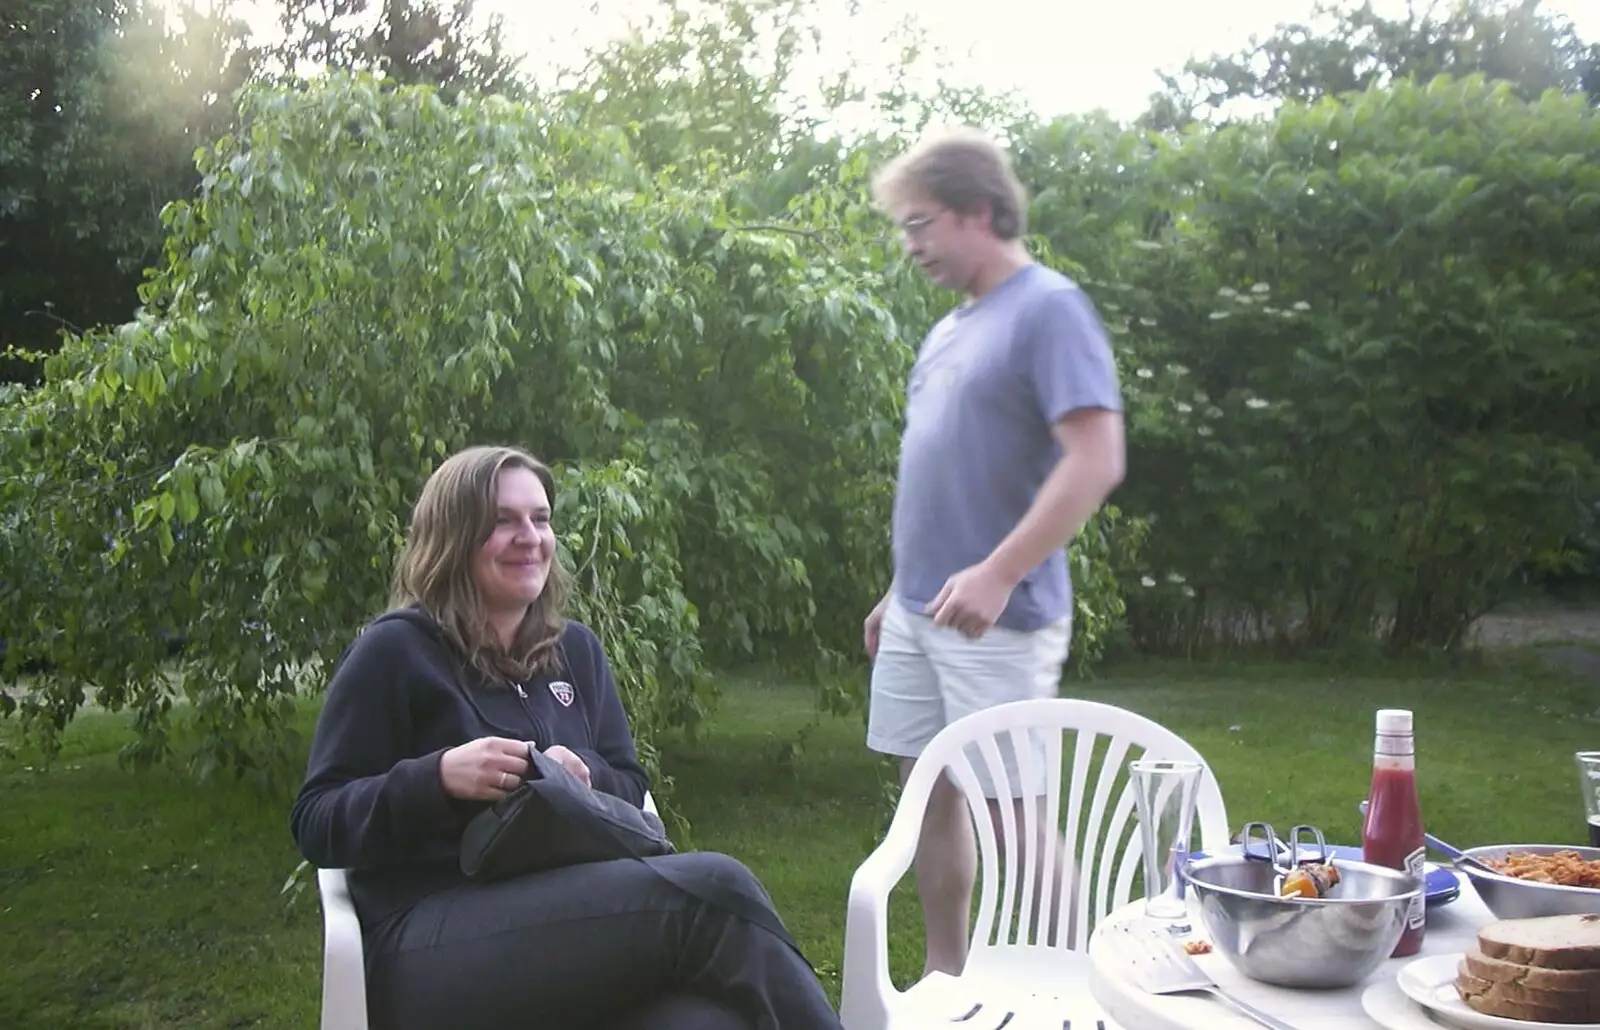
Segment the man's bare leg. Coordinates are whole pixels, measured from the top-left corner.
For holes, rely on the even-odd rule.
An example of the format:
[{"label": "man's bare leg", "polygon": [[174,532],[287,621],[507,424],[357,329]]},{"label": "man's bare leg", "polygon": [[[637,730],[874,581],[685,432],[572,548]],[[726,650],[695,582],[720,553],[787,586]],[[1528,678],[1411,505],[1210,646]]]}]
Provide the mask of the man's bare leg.
[{"label": "man's bare leg", "polygon": [[[926,950],[924,975],[937,971],[959,976],[964,967],[968,951],[971,904],[976,872],[977,856],[970,814],[964,795],[946,775],[941,775],[933,788],[924,817],[913,866],[924,919]],[[908,777],[915,761],[909,758],[901,762],[901,784]]]},{"label": "man's bare leg", "polygon": [[[1018,877],[1026,876],[1026,863],[1033,862],[1035,893],[1030,915],[1035,937],[1041,944],[1056,944],[1059,936],[1065,935],[1060,916],[1064,907],[1067,914],[1066,926],[1070,927],[1077,905],[1073,855],[1068,843],[1055,826],[1046,821],[1045,798],[1036,799],[1036,831],[1032,840],[1024,839],[1018,862]],[[1004,861],[1004,824],[1000,800],[988,799],[989,814],[1000,849],[1000,860]],[[1029,801],[1015,798],[1012,811],[1013,824],[1018,834],[1025,833],[1025,810]],[[1040,907],[1044,900],[1044,879],[1046,875],[1050,876],[1048,923],[1041,928]],[[1054,835],[1054,852],[1048,853],[1049,869],[1045,868],[1048,843]]]},{"label": "man's bare leg", "polygon": [[[964,968],[969,949],[971,906],[976,877],[977,853],[970,813],[964,793],[945,774],[937,780],[926,809],[914,861],[914,872],[924,919],[926,944],[924,976],[935,970],[958,976]],[[1069,928],[1076,908],[1076,898],[1069,895],[1064,906],[1062,891],[1075,891],[1072,854],[1066,841],[1058,835],[1048,872],[1045,868],[1045,840],[1057,830],[1038,821],[1038,841],[1026,843],[1019,857],[1019,871],[1024,862],[1035,862],[1036,894],[1031,914],[1033,927],[1040,927],[1039,905],[1043,898],[1041,876],[1051,876],[1050,909],[1042,940],[1053,944],[1062,933],[1059,915],[1065,908]],[[988,813],[1003,849],[1004,833],[999,801],[990,800]],[[1014,825],[1022,831],[1024,800],[1016,800],[1013,813]],[[907,758],[901,765],[902,785],[914,762]]]}]

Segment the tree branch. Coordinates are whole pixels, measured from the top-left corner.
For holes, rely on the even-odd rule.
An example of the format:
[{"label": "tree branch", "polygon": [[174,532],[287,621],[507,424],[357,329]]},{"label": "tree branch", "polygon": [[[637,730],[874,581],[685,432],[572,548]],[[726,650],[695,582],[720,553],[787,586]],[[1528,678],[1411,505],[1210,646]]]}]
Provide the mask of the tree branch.
[{"label": "tree branch", "polygon": [[776,231],[804,237],[819,241],[824,240],[824,234],[819,231],[776,223],[755,223],[751,224],[722,226],[723,231],[732,232],[749,232]]}]

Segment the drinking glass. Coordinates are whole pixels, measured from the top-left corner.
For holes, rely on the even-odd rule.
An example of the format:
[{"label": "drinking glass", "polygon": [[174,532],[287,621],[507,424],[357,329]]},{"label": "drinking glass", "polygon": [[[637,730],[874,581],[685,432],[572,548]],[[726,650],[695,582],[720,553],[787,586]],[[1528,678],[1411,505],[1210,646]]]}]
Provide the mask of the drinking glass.
[{"label": "drinking glass", "polygon": [[1134,790],[1141,834],[1146,917],[1167,924],[1170,932],[1183,933],[1189,930],[1187,908],[1181,880],[1181,869],[1188,853],[1198,789],[1204,766],[1199,762],[1164,760],[1135,760],[1128,765]]},{"label": "drinking glass", "polygon": [[1580,751],[1575,753],[1588,830],[1588,841],[1590,846],[1600,848],[1600,751]]}]

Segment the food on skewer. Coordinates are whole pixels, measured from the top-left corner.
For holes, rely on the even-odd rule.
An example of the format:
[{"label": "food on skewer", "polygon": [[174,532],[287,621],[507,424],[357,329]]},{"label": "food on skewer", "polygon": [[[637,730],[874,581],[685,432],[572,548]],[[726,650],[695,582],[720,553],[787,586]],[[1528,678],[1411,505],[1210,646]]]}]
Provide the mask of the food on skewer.
[{"label": "food on skewer", "polygon": [[1331,862],[1318,863],[1306,862],[1284,876],[1279,892],[1281,896],[1288,897],[1320,898],[1326,896],[1331,889],[1338,884],[1340,879],[1338,871]]}]

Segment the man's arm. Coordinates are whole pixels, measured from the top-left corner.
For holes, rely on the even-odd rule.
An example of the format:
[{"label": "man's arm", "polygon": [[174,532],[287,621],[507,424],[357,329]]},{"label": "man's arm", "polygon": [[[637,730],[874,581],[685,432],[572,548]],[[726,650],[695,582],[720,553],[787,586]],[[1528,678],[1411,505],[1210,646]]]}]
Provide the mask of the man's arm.
[{"label": "man's arm", "polygon": [[986,563],[1009,589],[1052,553],[1066,545],[1123,479],[1125,468],[1124,426],[1122,412],[1093,408],[1070,411],[1053,425],[1053,433],[1063,453],[1022,519],[987,558]]},{"label": "man's arm", "polygon": [[1003,611],[1012,591],[1027,572],[1069,541],[1123,478],[1125,463],[1123,418],[1121,412],[1100,408],[1082,408],[1067,413],[1054,424],[1053,433],[1064,451],[1023,517],[985,560],[953,575],[926,609],[937,625],[948,625],[974,638],[984,634]]}]

